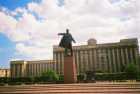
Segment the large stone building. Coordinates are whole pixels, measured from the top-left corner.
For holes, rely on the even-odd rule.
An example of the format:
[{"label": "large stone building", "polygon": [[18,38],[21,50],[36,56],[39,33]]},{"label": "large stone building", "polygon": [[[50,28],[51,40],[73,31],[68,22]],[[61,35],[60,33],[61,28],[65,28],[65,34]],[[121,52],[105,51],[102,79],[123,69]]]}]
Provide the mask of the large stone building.
[{"label": "large stone building", "polygon": [[0,69],[0,77],[10,77],[10,69]]},{"label": "large stone building", "polygon": [[[130,63],[134,63],[138,65],[139,67],[138,61],[137,63],[137,58],[139,54],[138,40],[135,38],[131,39],[124,39],[120,40],[120,42],[113,43],[97,44],[97,41],[94,39],[89,39],[87,45],[74,46],[73,48],[74,58],[77,68],[77,74],[82,74],[86,72],[87,71],[93,71],[98,72],[96,71],[105,72],[113,73],[116,72],[122,72],[125,66]],[[54,46],[53,53],[54,60],[56,61],[55,66],[56,66],[56,70],[58,74],[63,74],[64,60],[64,49],[57,46]]]},{"label": "large stone building", "polygon": [[46,60],[32,61],[27,61],[19,60],[17,61],[11,61],[10,67],[11,73],[11,77],[32,77],[41,76],[42,72],[46,71],[50,69],[54,69],[54,64],[56,63],[52,60]]},{"label": "large stone building", "polygon": [[[76,64],[77,72],[77,74],[82,74],[86,72],[87,71],[104,72],[113,73],[118,72],[122,72],[125,66],[130,63],[134,63],[138,65],[139,68],[140,66],[140,65],[137,60],[137,58],[139,55],[139,51],[138,40],[135,38],[131,39],[126,39],[120,40],[120,42],[113,43],[97,44],[97,41],[94,39],[89,39],[87,45],[74,46],[73,49],[74,60]],[[57,46],[54,46],[53,49],[53,60],[49,60],[31,61],[11,61],[11,66],[10,64],[11,72],[11,77],[23,77],[36,76],[40,76],[42,72],[48,70],[48,69],[52,69],[56,71],[59,74],[63,75],[64,71],[64,49]]]}]

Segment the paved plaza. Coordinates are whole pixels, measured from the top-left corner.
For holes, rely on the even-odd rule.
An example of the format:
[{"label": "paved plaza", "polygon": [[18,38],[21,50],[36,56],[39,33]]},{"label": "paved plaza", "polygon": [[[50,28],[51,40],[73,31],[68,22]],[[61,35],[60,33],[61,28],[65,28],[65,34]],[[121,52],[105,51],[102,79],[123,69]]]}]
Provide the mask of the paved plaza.
[{"label": "paved plaza", "polygon": [[87,83],[71,84],[55,84],[39,85],[27,85],[11,86],[0,86],[0,94],[140,94],[140,83],[133,82],[129,83],[102,83],[104,82],[100,83],[99,82],[95,83]]}]

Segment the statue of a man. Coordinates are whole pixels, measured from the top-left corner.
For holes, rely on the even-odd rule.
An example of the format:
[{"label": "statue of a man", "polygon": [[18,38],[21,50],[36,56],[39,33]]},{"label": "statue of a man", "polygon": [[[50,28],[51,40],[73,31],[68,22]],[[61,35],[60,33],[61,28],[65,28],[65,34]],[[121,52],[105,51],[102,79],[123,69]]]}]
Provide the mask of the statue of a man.
[{"label": "statue of a man", "polygon": [[[75,44],[75,41],[72,36],[69,32],[69,29],[66,29],[66,33],[58,33],[58,35],[62,35],[63,36],[59,44],[59,46],[65,48],[65,55],[68,56],[68,55],[72,56],[73,55],[72,48],[72,40]],[[70,49],[70,55],[68,52]]]}]

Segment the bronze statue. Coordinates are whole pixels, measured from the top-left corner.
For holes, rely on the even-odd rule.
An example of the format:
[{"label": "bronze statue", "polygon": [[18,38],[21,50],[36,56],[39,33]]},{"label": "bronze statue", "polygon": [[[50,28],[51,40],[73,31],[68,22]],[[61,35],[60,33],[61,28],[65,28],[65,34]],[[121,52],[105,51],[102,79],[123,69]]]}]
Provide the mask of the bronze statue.
[{"label": "bronze statue", "polygon": [[[66,33],[58,33],[58,35],[62,35],[63,36],[59,44],[59,46],[65,48],[65,56],[69,56],[68,55],[72,56],[73,55],[72,48],[72,40],[75,44],[75,41],[72,36],[69,32],[69,29],[66,29]],[[70,50],[70,55],[68,51]]]}]

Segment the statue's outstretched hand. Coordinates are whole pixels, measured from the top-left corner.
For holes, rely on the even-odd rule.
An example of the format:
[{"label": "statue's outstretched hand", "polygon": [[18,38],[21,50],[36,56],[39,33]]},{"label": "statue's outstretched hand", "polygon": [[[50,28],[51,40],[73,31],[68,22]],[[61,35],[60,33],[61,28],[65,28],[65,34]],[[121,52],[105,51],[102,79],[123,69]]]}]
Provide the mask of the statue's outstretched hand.
[{"label": "statue's outstretched hand", "polygon": [[61,35],[59,32],[58,35]]},{"label": "statue's outstretched hand", "polygon": [[66,33],[58,33],[58,35],[64,35]]}]

